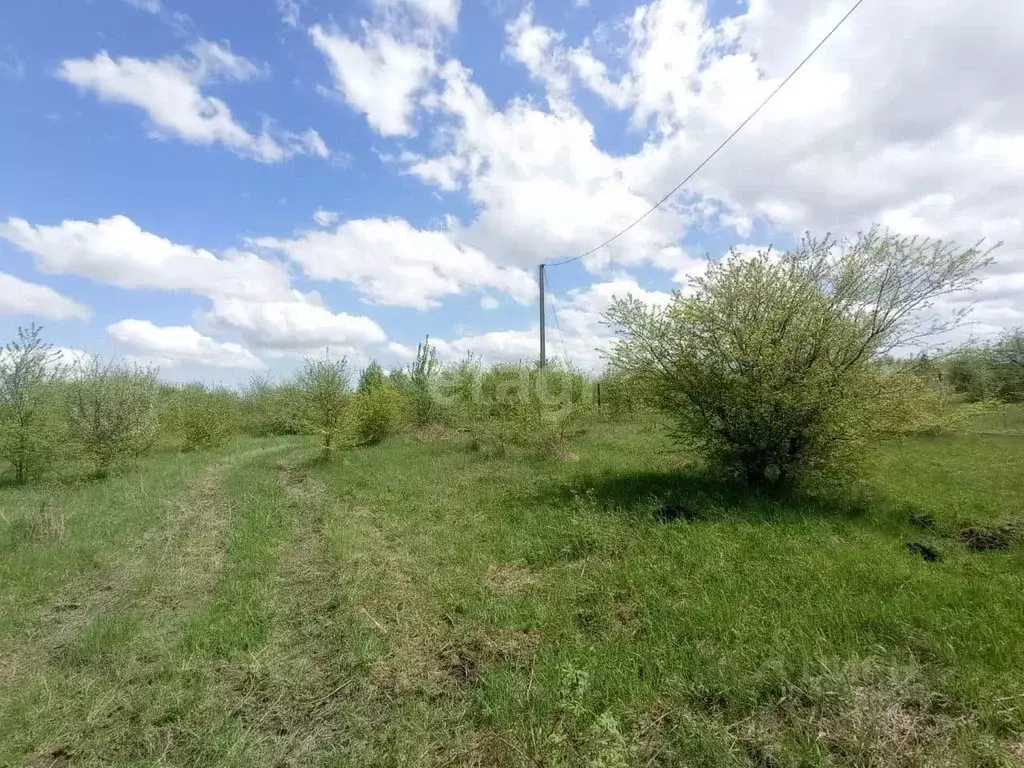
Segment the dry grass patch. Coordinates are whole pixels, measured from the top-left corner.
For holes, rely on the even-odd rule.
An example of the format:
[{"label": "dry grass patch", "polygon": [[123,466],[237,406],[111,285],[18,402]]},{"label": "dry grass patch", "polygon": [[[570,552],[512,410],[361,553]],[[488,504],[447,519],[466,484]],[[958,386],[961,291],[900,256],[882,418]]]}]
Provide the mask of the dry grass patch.
[{"label": "dry grass patch", "polygon": [[794,741],[808,746],[821,757],[824,752],[836,765],[886,768],[917,768],[967,765],[958,738],[960,730],[972,722],[969,715],[924,684],[919,670],[912,667],[894,667],[872,659],[844,664],[837,672],[819,675],[792,689],[775,705],[733,728],[736,742],[759,768],[787,764]]},{"label": "dry grass patch", "polygon": [[490,565],[485,578],[486,585],[491,592],[500,595],[513,595],[521,593],[537,585],[540,581],[540,575],[527,565],[513,563],[501,565]]}]

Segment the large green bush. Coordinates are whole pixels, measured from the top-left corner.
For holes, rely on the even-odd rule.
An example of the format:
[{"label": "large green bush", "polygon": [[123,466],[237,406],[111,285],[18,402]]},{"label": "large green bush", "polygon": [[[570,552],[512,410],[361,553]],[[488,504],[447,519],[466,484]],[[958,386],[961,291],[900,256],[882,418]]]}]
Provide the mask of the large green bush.
[{"label": "large green bush", "polygon": [[613,369],[634,379],[652,403],[675,418],[677,437],[706,456],[713,465],[742,478],[751,486],[793,486],[822,471],[850,470],[867,441],[892,429],[906,409],[906,393],[918,386],[911,370],[878,364],[882,356],[957,326],[964,313],[939,318],[927,312],[936,297],[974,286],[978,270],[991,262],[989,253],[978,248],[959,249],[948,243],[892,235],[875,229],[842,249],[833,239],[806,239],[800,249],[778,256],[764,252],[751,259],[733,253],[693,281],[693,294],[676,293],[666,307],[650,307],[630,297],[617,301],[607,315],[621,336],[612,353]]},{"label": "large green bush", "polygon": [[346,358],[332,359],[326,355],[319,359],[308,358],[296,379],[296,387],[301,397],[301,422],[306,432],[317,435],[320,441],[322,459],[329,459],[334,451],[342,447],[346,422],[351,396],[350,392],[348,367]]},{"label": "large green bush", "polygon": [[42,339],[41,327],[18,328],[18,338],[0,351],[0,461],[9,465],[14,473],[14,480],[19,484],[39,475],[51,466],[61,451],[63,430],[58,407],[59,383],[64,371],[60,354]]},{"label": "large green bush", "polygon": [[494,453],[501,453],[512,447],[535,451],[552,456],[567,455],[569,443],[584,427],[587,418],[593,414],[591,383],[577,372],[554,365],[543,366],[507,363],[483,369],[466,364],[452,371],[449,380],[450,394],[448,400],[460,426],[468,432],[479,449]]},{"label": "large green bush", "polygon": [[231,437],[238,433],[240,425],[240,408],[239,397],[232,391],[220,388],[210,388],[201,383],[190,383],[173,389],[167,394],[168,426],[180,449],[186,451],[210,449],[224,445]]},{"label": "large green bush", "polygon": [[293,383],[276,383],[265,376],[254,376],[241,388],[239,408],[240,430],[247,435],[258,437],[293,435],[301,432],[303,428],[302,405],[302,395]]},{"label": "large green bush", "polygon": [[66,399],[69,433],[97,475],[103,476],[122,459],[142,453],[154,443],[158,427],[156,370],[116,362],[104,362],[96,357],[76,364],[67,386]]},{"label": "large green bush", "polygon": [[393,435],[399,430],[404,420],[405,410],[402,395],[385,377],[361,389],[355,397],[355,415],[357,438],[362,444],[376,444]]}]

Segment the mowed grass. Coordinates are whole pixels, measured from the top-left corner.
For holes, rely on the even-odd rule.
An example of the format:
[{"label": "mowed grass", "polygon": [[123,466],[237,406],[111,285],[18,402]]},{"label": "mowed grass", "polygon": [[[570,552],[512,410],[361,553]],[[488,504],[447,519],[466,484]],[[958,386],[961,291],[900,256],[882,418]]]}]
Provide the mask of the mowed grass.
[{"label": "mowed grass", "polygon": [[[482,456],[455,440],[400,439],[352,451],[328,466],[311,461],[313,446],[302,440],[248,441],[208,454],[155,456],[107,482],[0,493],[0,765],[649,766],[1013,766],[1024,762],[1024,547],[972,552],[956,536],[963,527],[990,528],[1024,517],[1024,437],[983,433],[880,444],[869,481],[842,497],[787,502],[751,497],[710,481],[674,450],[657,423],[599,425],[580,441],[573,462]],[[906,544],[930,546],[941,558],[929,563]],[[910,515],[931,515],[931,529],[910,524]],[[667,523],[658,514],[668,506],[680,517]]]}]

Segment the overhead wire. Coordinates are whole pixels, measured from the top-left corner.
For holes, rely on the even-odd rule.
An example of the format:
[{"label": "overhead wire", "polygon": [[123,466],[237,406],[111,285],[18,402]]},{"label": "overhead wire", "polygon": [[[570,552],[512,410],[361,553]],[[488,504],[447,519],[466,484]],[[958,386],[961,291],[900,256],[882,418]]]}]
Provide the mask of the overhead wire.
[{"label": "overhead wire", "polygon": [[[563,358],[566,365],[571,365],[561,329],[556,308],[553,299],[550,304],[560,342],[562,348]],[[544,282],[547,289],[547,295],[553,295],[551,289],[549,280],[545,270],[544,277]]]},{"label": "overhead wire", "polygon": [[597,246],[577,256],[545,264],[550,267],[561,266],[580,260],[604,248],[614,242],[634,228],[662,206],[711,161],[735,136],[739,134],[809,61],[853,14],[865,0],[857,0],[849,10],[829,31],[821,40],[782,81],[733,132],[728,135],[717,147],[676,186],[642,215],[616,234]]}]

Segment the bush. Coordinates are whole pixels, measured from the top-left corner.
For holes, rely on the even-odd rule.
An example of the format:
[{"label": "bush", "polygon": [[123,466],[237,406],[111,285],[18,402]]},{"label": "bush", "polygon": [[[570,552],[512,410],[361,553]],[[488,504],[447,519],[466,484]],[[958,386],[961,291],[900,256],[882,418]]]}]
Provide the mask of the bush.
[{"label": "bush", "polygon": [[60,353],[42,340],[42,329],[34,325],[18,329],[18,339],[8,344],[0,353],[0,460],[9,464],[13,470],[15,482],[21,484],[40,474],[53,463],[61,444],[61,430],[56,403],[58,391],[57,383],[63,375]]},{"label": "bush", "polygon": [[242,388],[239,406],[240,430],[246,434],[255,437],[283,436],[299,434],[302,429],[302,396],[294,384],[281,383],[277,384],[267,377],[255,376]]},{"label": "bush", "polygon": [[301,396],[302,405],[301,420],[307,431],[319,436],[322,458],[326,460],[340,447],[349,403],[349,377],[346,359],[332,360],[326,357],[318,359],[307,359],[296,380],[296,387]]},{"label": "bush", "polygon": [[357,388],[357,392],[361,394],[370,390],[386,382],[387,378],[382,367],[376,360],[372,360],[361,373]]},{"label": "bush", "polygon": [[646,410],[645,398],[638,383],[635,379],[620,372],[609,370],[596,383],[596,403],[602,416],[615,420],[633,418]]},{"label": "bush", "polygon": [[843,250],[831,239],[805,239],[801,249],[777,257],[767,252],[748,259],[734,252],[693,281],[693,296],[674,295],[666,307],[650,307],[629,297],[617,301],[607,315],[621,335],[612,353],[613,370],[633,378],[652,403],[675,418],[677,437],[703,454],[715,466],[745,480],[751,487],[792,486],[824,471],[848,470],[871,437],[888,432],[916,381],[904,378],[914,374],[878,362],[888,353],[956,327],[964,313],[940,321],[925,312],[936,297],[974,286],[978,270],[992,262],[989,253],[974,247],[962,251],[945,242],[899,237],[874,229]]},{"label": "bush", "polygon": [[142,453],[152,445],[156,435],[158,423],[156,404],[157,387],[156,372],[152,369],[129,366],[115,361],[106,363],[94,358],[77,364],[67,388],[67,407],[69,432],[98,476],[105,476],[116,463],[126,457]]},{"label": "bush", "polygon": [[357,439],[364,444],[376,444],[396,433],[403,422],[404,410],[402,398],[399,392],[386,378],[382,379],[362,389],[357,395],[355,406]]},{"label": "bush", "polygon": [[477,448],[500,455],[509,447],[517,447],[560,458],[567,453],[569,441],[583,429],[585,419],[593,413],[589,380],[576,372],[551,365],[542,367],[519,364],[500,364],[479,373],[479,383],[470,381],[473,369],[467,366],[456,372],[455,382],[462,397],[470,396],[473,401],[457,409],[462,427],[470,433]]},{"label": "bush", "polygon": [[422,426],[440,421],[442,415],[435,398],[435,390],[440,369],[435,347],[431,346],[428,335],[418,347],[416,357],[408,372],[408,396],[410,403],[412,418],[415,424]]},{"label": "bush", "polygon": [[170,396],[170,429],[175,435],[182,451],[191,451],[209,449],[222,446],[238,432],[240,420],[238,398],[232,391],[207,387],[200,383],[191,383],[174,390]]},{"label": "bush", "polygon": [[1019,329],[1008,333],[994,343],[966,347],[955,352],[945,362],[945,374],[949,386],[968,400],[974,402],[992,399],[1007,403],[1024,402],[1024,330]]}]

